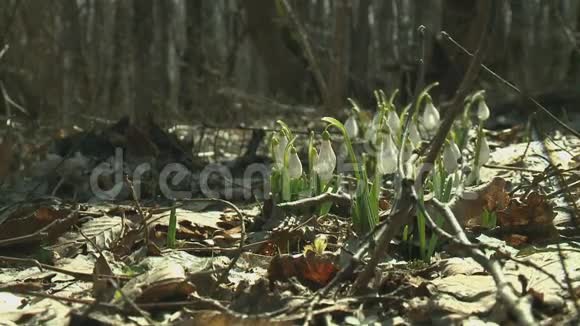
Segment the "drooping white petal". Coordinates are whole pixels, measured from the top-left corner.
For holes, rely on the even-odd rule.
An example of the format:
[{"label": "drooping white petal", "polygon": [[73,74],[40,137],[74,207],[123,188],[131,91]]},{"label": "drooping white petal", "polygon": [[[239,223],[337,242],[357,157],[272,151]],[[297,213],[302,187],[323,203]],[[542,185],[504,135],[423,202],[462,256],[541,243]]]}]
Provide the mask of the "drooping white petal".
[{"label": "drooping white petal", "polygon": [[312,148],[312,151],[310,155],[311,163],[310,161],[310,166],[312,166],[313,170],[317,163],[319,158],[319,154],[317,150],[314,148]]},{"label": "drooping white petal", "polygon": [[359,130],[358,125],[358,124],[354,115],[351,115],[346,121],[344,125],[348,135],[351,139],[355,139],[358,135]]},{"label": "drooping white petal", "polygon": [[423,126],[429,131],[431,131],[435,129],[439,126],[440,122],[440,116],[438,111],[431,101],[427,101],[423,114]]},{"label": "drooping white petal", "polygon": [[369,142],[373,144],[377,144],[376,143],[377,136],[376,138],[377,131],[377,127],[374,124],[370,124],[366,131],[365,132],[364,139]]},{"label": "drooping white petal", "polygon": [[319,176],[321,180],[325,183],[329,181],[332,178],[334,170],[336,166],[336,156],[332,148],[331,144],[330,139],[323,139],[320,149],[317,162],[314,166],[314,170]]},{"label": "drooping white petal", "polygon": [[484,100],[480,100],[478,105],[477,116],[480,121],[484,121],[488,119],[490,115],[490,111],[485,101]]},{"label": "drooping white petal", "polygon": [[275,162],[278,167],[282,167],[284,164],[284,158],[285,152],[288,142],[288,140],[285,135],[281,134],[280,134],[278,138],[279,141],[277,146],[275,148]]},{"label": "drooping white petal", "polygon": [[290,178],[291,179],[295,179],[301,177],[302,173],[302,164],[298,155],[295,149],[293,148],[290,155],[288,163],[288,174]]},{"label": "drooping white petal", "polygon": [[376,112],[373,117],[371,124],[376,127],[380,126],[379,125],[379,121],[381,114],[380,110]]},{"label": "drooping white petal", "polygon": [[395,172],[397,168],[397,155],[398,151],[390,135],[389,135],[381,142],[380,147],[380,152],[378,165],[378,169],[381,174],[391,174]]},{"label": "drooping white petal", "polygon": [[422,140],[416,124],[416,123],[412,121],[410,122],[409,131],[409,139],[415,147],[418,147],[420,144]]},{"label": "drooping white petal", "polygon": [[399,134],[400,128],[400,120],[398,115],[395,110],[391,110],[388,114],[387,119],[387,124],[392,134],[397,135]]},{"label": "drooping white petal", "polygon": [[458,161],[461,156],[458,146],[457,146],[452,139],[451,142],[448,144],[446,146],[443,153],[443,164],[446,171],[450,174],[456,171],[458,167]]},{"label": "drooping white petal", "polygon": [[485,136],[483,134],[481,141],[479,152],[479,159],[478,163],[480,167],[485,164],[486,164],[490,157],[490,149],[487,141]]}]

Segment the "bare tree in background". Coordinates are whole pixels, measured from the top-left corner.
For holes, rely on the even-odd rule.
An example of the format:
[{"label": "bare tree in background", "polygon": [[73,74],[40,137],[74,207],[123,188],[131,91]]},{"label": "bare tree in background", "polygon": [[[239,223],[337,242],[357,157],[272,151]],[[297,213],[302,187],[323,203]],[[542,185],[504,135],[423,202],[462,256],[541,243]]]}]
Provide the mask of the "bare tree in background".
[{"label": "bare tree in background", "polygon": [[[428,27],[427,52],[428,81],[441,81],[438,91],[443,100],[451,96],[465,67],[466,57],[436,41],[436,34],[443,28],[469,48],[473,48],[471,33],[476,29],[473,3],[459,0],[410,1],[354,0],[285,0],[293,9],[302,31],[280,6],[281,0],[200,0],[196,1],[178,0],[61,0],[55,1],[5,0],[0,3],[0,42],[11,47],[0,63],[0,79],[11,98],[28,112],[22,116],[49,118],[54,117],[60,122],[73,122],[80,114],[113,118],[128,115],[140,125],[150,117],[169,120],[182,116],[210,120],[229,116],[239,99],[230,94],[244,93],[247,98],[265,98],[284,104],[327,105],[332,111],[344,107],[346,97],[353,97],[371,106],[373,89],[384,89],[388,92],[401,88],[403,98],[413,90],[418,52],[416,29],[420,23]],[[579,54],[577,41],[580,3],[574,0],[558,0],[547,2],[493,0],[496,4],[495,24],[486,63],[533,95],[580,105],[580,92],[575,88],[580,78]],[[479,78],[479,86],[488,89],[488,97],[509,100],[518,98],[485,78]],[[0,113],[20,114],[21,110],[7,110],[8,102],[0,100]],[[265,102],[256,108],[258,112],[274,109]]]}]

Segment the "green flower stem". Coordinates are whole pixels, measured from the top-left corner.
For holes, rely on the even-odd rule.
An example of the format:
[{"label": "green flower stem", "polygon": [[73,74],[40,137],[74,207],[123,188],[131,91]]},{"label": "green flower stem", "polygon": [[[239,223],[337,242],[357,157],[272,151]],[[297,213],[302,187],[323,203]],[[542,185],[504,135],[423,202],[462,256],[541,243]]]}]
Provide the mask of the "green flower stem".
[{"label": "green flower stem", "polygon": [[340,130],[344,137],[347,148],[350,158],[354,165],[354,171],[356,179],[360,179],[361,177],[360,167],[353,147],[350,138],[347,133],[346,129],[342,123],[336,119],[331,117],[323,117],[322,121],[326,122],[336,127]]},{"label": "green flower stem", "polygon": [[393,108],[395,107],[394,102],[396,98],[399,93],[399,89],[395,89],[391,95],[389,99],[389,104],[391,108]]},{"label": "green flower stem", "polygon": [[423,89],[419,95],[416,104],[415,102],[415,107],[414,114],[418,114],[419,110],[424,99],[426,99],[428,96],[430,99],[430,95],[428,93],[430,90],[436,86],[440,85],[439,84],[438,82],[434,82],[434,83],[428,85]]},{"label": "green flower stem", "polygon": [[479,180],[479,168],[480,152],[483,135],[483,124],[484,123],[480,122],[478,128],[476,143],[475,149],[474,164],[473,171],[475,178],[472,182],[477,183]]}]

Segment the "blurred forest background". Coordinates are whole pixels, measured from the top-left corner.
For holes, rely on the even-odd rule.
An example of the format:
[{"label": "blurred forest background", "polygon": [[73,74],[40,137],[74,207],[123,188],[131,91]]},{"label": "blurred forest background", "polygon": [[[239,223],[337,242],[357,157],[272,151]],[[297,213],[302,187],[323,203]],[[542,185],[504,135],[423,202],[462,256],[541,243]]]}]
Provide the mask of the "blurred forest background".
[{"label": "blurred forest background", "polygon": [[[410,0],[283,0],[195,0],[68,0],[48,1],[26,0],[2,0],[0,4],[0,45],[8,46],[0,62],[0,78],[4,100],[0,104],[0,115],[7,117],[15,115],[41,121],[48,119],[69,123],[84,115],[114,119],[127,114],[137,121],[148,115],[160,120],[184,118],[194,121],[242,121],[258,114],[301,113],[304,108],[322,113],[336,114],[347,105],[346,98],[351,96],[369,107],[373,104],[372,90],[383,89],[388,93],[397,88],[402,89],[402,101],[407,102],[414,84],[419,53],[417,26],[427,26],[427,79],[441,81],[439,100],[444,101],[453,95],[470,59],[436,37],[443,29],[472,51],[478,36],[481,1],[451,0],[414,1]],[[494,31],[486,48],[486,64],[528,93],[544,102],[570,107],[580,102],[579,32],[580,2],[575,0],[494,0]],[[481,75],[477,85],[487,90],[490,103],[497,109],[517,106],[520,100],[506,88]]]}]

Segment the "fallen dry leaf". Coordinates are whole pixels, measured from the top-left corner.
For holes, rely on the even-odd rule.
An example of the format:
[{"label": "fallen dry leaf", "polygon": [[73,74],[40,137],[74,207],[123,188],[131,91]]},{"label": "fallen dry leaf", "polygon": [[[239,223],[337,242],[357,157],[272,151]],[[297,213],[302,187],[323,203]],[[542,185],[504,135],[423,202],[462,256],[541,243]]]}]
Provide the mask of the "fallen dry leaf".
[{"label": "fallen dry leaf", "polygon": [[[137,276],[129,281],[123,288],[124,294],[137,302],[159,302],[171,298],[185,298],[195,290],[194,286],[188,281],[183,267],[178,264],[164,265]],[[123,298],[116,298],[120,303]]]},{"label": "fallen dry leaf", "polygon": [[504,209],[508,204],[509,200],[509,196],[505,189],[506,185],[506,181],[500,177],[496,177],[486,184],[467,191],[456,200],[450,203],[451,209],[461,224],[468,227],[481,226],[482,224],[481,217],[484,211],[496,211]]},{"label": "fallen dry leaf", "polygon": [[286,325],[292,325],[292,321],[274,321],[267,318],[255,317],[250,317],[242,318],[238,316],[234,316],[220,311],[202,311],[193,313],[191,318],[179,322],[174,325],[181,326],[196,326],[200,325],[223,326],[233,325],[244,326],[264,326],[275,325],[279,326]]},{"label": "fallen dry leaf", "polygon": [[528,225],[551,225],[556,214],[554,213],[552,205],[540,194],[536,192],[532,192],[524,198],[514,199],[510,200],[508,206],[503,210],[498,211],[498,225],[505,227],[510,227]]},{"label": "fallen dry leaf", "polygon": [[281,281],[287,281],[290,277],[295,277],[304,284],[312,288],[317,288],[326,285],[334,276],[338,270],[334,263],[334,259],[329,255],[318,255],[312,251],[308,251],[303,255],[281,255],[273,258],[268,269],[268,274],[270,282]]},{"label": "fallen dry leaf", "polygon": [[558,235],[553,223],[555,215],[552,204],[547,201],[544,196],[536,192],[531,192],[526,197],[520,198],[515,198],[510,201],[506,209],[497,212],[498,220],[498,225],[503,233],[506,234],[503,238],[509,244],[513,246],[519,246],[534,240],[545,239]]}]

